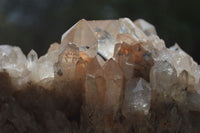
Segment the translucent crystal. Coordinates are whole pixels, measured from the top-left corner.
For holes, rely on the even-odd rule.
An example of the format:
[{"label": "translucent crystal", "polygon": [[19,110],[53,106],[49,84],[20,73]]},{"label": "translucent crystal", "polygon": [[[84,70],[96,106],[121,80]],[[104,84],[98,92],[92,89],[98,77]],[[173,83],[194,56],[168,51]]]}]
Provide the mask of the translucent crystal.
[{"label": "translucent crystal", "polygon": [[127,117],[128,117],[132,115],[136,112],[138,111],[142,111],[144,114],[148,114],[150,108],[151,98],[151,89],[149,83],[144,80],[141,77],[138,81],[130,80],[126,83],[125,92],[125,96],[123,104],[123,114]]},{"label": "translucent crystal", "polygon": [[83,19],[81,20],[73,26],[67,31],[62,35],[61,44],[67,44],[72,43],[80,47],[80,50],[86,51],[87,54],[92,57],[96,56],[97,53],[98,41],[93,30],[91,28],[86,20]]},{"label": "translucent crystal", "polygon": [[105,80],[103,76],[104,75],[103,70],[101,66],[98,61],[97,57],[95,57],[89,64],[87,70],[85,85],[85,91],[86,105],[89,105],[91,107],[100,109],[100,107],[103,108],[104,101],[105,97],[105,90],[106,92],[105,85]]},{"label": "translucent crystal", "polygon": [[127,80],[133,78],[134,76],[134,70],[135,62],[135,58],[131,52],[127,53],[129,52],[125,53],[127,52],[123,51],[123,47],[126,48],[127,51],[130,51],[131,49],[131,47],[129,46],[126,45],[128,44],[116,44],[115,46],[115,50],[114,57],[115,59],[118,63],[122,69],[125,77]]},{"label": "translucent crystal", "polygon": [[64,80],[71,80],[75,79],[76,65],[79,59],[79,48],[77,47],[73,44],[67,44],[61,49],[60,49],[58,57],[58,62],[54,64],[54,72],[56,73],[56,77],[59,78],[63,79]]},{"label": "translucent crystal", "polygon": [[121,18],[123,19],[119,19],[120,23],[120,33],[127,33],[129,34],[135,39],[139,42],[147,41],[146,40],[146,36],[143,32],[143,31],[138,28],[129,18]]},{"label": "translucent crystal", "polygon": [[168,92],[168,91],[177,81],[177,76],[175,68],[168,62],[166,61],[159,61],[155,63],[151,70],[150,75],[150,80],[151,88],[154,89],[155,89],[160,92]]},{"label": "translucent crystal", "polygon": [[196,84],[195,85],[195,89],[199,95],[200,93],[200,81]]},{"label": "translucent crystal", "polygon": [[105,103],[105,107],[107,111],[113,111],[115,116],[115,114],[118,110],[122,101],[123,91],[123,81],[124,83],[123,77],[123,73],[119,65],[112,59],[110,59],[103,67],[105,75],[104,76],[104,77],[106,81],[106,90]]},{"label": "translucent crystal", "polygon": [[129,45],[133,45],[138,43],[137,39],[134,38],[131,34],[123,33],[122,34],[118,34],[116,40],[117,43],[124,43],[122,42],[129,44]]},{"label": "translucent crystal", "polygon": [[96,57],[100,65],[103,66],[106,62],[104,58],[103,58],[99,55],[96,56]]},{"label": "translucent crystal", "polygon": [[0,48],[0,56],[1,54],[0,61],[0,67],[1,71],[4,69],[6,69],[9,73],[10,74],[14,77],[18,77],[22,76],[23,72],[24,69],[26,64],[25,65],[26,59],[25,55],[24,55],[19,47],[13,47],[6,45],[1,45]]},{"label": "translucent crystal", "polygon": [[108,20],[104,21],[89,21],[89,23],[95,32],[96,35],[98,39],[98,51],[105,59],[109,59],[113,56],[115,41],[118,32],[119,33],[120,28],[119,30],[120,25],[118,21],[116,20]]},{"label": "translucent crystal", "polygon": [[0,48],[0,70],[1,72],[5,71],[9,73],[10,76],[12,76],[12,83],[16,86],[25,84],[27,81],[27,75],[28,73],[26,67],[26,58],[25,56],[19,47],[13,47],[6,45],[1,45]]},{"label": "translucent crystal", "polygon": [[175,46],[170,47],[170,53],[171,51],[170,55],[173,57],[171,59],[177,71],[178,76],[183,70],[184,70],[188,71],[191,76],[192,74],[195,78],[195,81],[197,84],[200,78],[200,69],[198,64],[194,61],[192,57],[191,57],[181,49],[178,45],[178,44],[173,45]]},{"label": "translucent crystal", "polygon": [[38,69],[40,80],[47,78],[54,78],[54,65],[57,61],[58,63],[58,55],[59,51],[57,50],[58,51],[53,51],[49,52],[45,55],[39,58],[38,62],[38,66],[39,70]]},{"label": "translucent crystal", "polygon": [[36,67],[38,60],[38,56],[36,52],[32,49],[27,56],[27,67],[30,71],[35,67]]},{"label": "translucent crystal", "polygon": [[37,82],[41,79],[40,78],[38,71],[39,71],[38,66],[38,57],[37,53],[33,50],[31,50],[27,56],[27,68],[30,72],[30,80]]},{"label": "translucent crystal", "polygon": [[53,51],[59,51],[60,49],[60,44],[56,43],[52,43],[54,44],[51,44],[48,50],[48,54],[49,53]]},{"label": "translucent crystal", "polygon": [[76,81],[82,84],[84,84],[86,76],[87,67],[88,65],[88,61],[81,58],[80,58],[77,63],[76,65],[75,76]]},{"label": "translucent crystal", "polygon": [[162,51],[166,49],[166,47],[164,41],[161,39],[156,35],[152,34],[153,35],[148,36],[145,41],[144,40],[141,44],[144,49],[150,53],[151,53],[152,58],[155,60],[156,60],[156,59],[160,54]]},{"label": "translucent crystal", "polygon": [[142,19],[137,19],[139,20],[134,21],[134,24],[140,28],[147,36],[149,36],[153,34],[157,35],[155,34],[157,34],[154,26],[146,21]]},{"label": "translucent crystal", "polygon": [[[105,59],[109,59],[113,56],[115,44],[118,40],[118,42],[122,42],[126,39],[124,37],[122,38],[117,34],[129,34],[132,39],[133,43],[134,43],[137,41],[143,41],[146,37],[144,33],[138,28],[135,26],[131,20],[127,18],[122,18],[124,19],[115,20],[97,21],[90,21],[88,22],[95,32],[98,39],[98,53],[100,53]],[[120,40],[121,39],[123,40]]]}]

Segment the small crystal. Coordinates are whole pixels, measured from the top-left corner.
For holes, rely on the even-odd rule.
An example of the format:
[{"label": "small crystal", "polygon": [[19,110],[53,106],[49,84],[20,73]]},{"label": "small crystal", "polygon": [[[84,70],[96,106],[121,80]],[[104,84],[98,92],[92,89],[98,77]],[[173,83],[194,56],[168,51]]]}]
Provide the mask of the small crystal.
[{"label": "small crystal", "polygon": [[40,80],[47,78],[54,78],[54,65],[57,61],[58,63],[58,52],[60,51],[53,50],[55,51],[50,51],[45,55],[39,58],[38,63],[39,71],[38,69]]},{"label": "small crystal", "polygon": [[49,53],[53,51],[59,51],[60,49],[60,44],[56,43],[52,43],[54,44],[51,44],[48,50],[48,54]]},{"label": "small crystal", "polygon": [[168,92],[168,91],[177,81],[177,76],[175,68],[168,62],[166,61],[158,61],[158,63],[157,61],[151,69],[150,76],[150,78],[151,88],[161,92]]},{"label": "small crystal", "polygon": [[9,75],[13,77],[12,79],[12,83],[16,85],[21,85],[25,84],[27,80],[26,79],[27,74],[26,63],[26,58],[25,56],[19,47],[13,47],[6,45],[1,45],[0,48],[0,71],[6,71],[10,74]]},{"label": "small crystal", "polygon": [[120,33],[127,33],[133,36],[133,38],[134,38],[139,42],[147,41],[146,40],[146,36],[143,32],[143,31],[138,28],[129,18],[121,18],[123,19],[119,19],[121,25],[120,29],[121,27]]},{"label": "small crystal", "polygon": [[[60,53],[58,57],[58,62],[56,64],[58,65],[54,65],[54,69],[56,74],[58,74],[55,76],[64,80],[71,80],[75,79],[75,77],[76,65],[79,59],[79,48],[77,47],[73,44],[68,44],[64,46],[66,47],[62,49],[61,49],[59,53]],[[62,73],[62,75],[59,74]]]},{"label": "small crystal", "polygon": [[30,70],[36,65],[37,65],[38,60],[38,56],[36,52],[32,49],[27,56],[27,62],[28,60],[27,66]]},{"label": "small crystal", "polygon": [[38,82],[40,79],[38,71],[38,57],[37,53],[33,50],[31,50],[27,56],[27,67],[30,72],[30,79],[35,82]]},{"label": "small crystal", "polygon": [[170,47],[170,50],[174,52],[171,52],[173,64],[174,64],[177,71],[178,76],[183,70],[184,70],[188,71],[191,76],[192,74],[195,78],[195,83],[199,83],[198,82],[200,78],[200,68],[198,64],[194,61],[192,57],[191,57],[181,49],[178,45],[178,44],[173,45],[175,46]]},{"label": "small crystal", "polygon": [[125,94],[125,96],[123,104],[123,114],[127,117],[131,116],[134,113],[138,111],[142,111],[144,114],[148,114],[150,108],[151,96],[151,89],[149,83],[144,80],[141,77],[140,79],[136,81],[130,80],[126,83]]}]

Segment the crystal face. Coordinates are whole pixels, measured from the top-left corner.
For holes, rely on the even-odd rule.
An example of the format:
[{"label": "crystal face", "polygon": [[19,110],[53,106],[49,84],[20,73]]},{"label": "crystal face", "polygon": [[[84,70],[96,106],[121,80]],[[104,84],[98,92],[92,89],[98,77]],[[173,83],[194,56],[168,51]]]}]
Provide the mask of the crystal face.
[{"label": "crystal face", "polygon": [[117,20],[96,20],[88,21],[84,19],[79,21],[62,35],[60,43],[55,43],[51,44],[46,54],[40,57],[32,49],[26,57],[19,47],[7,45],[0,45],[0,131],[5,132],[34,132],[41,133],[45,132],[52,133],[58,132],[59,133],[128,133],[162,133],[166,132],[173,133],[198,133],[200,130],[200,66],[185,52],[177,44],[167,49],[164,41],[158,37],[155,27],[151,24],[142,19],[132,21],[127,18],[122,18]]}]

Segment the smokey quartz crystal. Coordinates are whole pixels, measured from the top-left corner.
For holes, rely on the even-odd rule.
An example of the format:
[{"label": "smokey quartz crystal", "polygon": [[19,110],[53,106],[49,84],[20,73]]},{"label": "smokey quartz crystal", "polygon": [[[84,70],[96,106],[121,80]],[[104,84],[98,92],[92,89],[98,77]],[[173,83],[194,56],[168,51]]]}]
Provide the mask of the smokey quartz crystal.
[{"label": "smokey quartz crystal", "polygon": [[132,21],[127,18],[122,18],[118,20],[95,20],[89,21],[82,19],[73,26],[62,35],[60,43],[55,43],[51,44],[46,54],[40,57],[32,49],[26,57],[19,47],[7,45],[0,45],[0,132],[5,133],[200,133],[200,66],[185,52],[177,44],[167,49],[164,41],[158,37],[155,27],[151,24],[142,19]]}]

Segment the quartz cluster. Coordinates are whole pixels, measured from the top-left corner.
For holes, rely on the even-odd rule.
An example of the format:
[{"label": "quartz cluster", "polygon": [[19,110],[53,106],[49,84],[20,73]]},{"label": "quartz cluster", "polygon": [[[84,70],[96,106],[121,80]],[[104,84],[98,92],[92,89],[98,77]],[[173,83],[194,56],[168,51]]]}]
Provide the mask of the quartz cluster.
[{"label": "quartz cluster", "polygon": [[134,22],[127,18],[122,18],[118,20],[105,20],[87,21],[83,19],[78,22],[62,35],[61,42],[52,44],[45,55],[38,58],[37,54],[33,49],[26,57],[19,47],[14,47],[7,45],[0,45],[0,132],[33,133],[41,133],[45,132],[52,133],[198,133],[200,130],[200,66],[186,53],[176,44],[170,48],[166,48],[164,41],[158,37],[154,26],[144,20],[139,19]]}]

